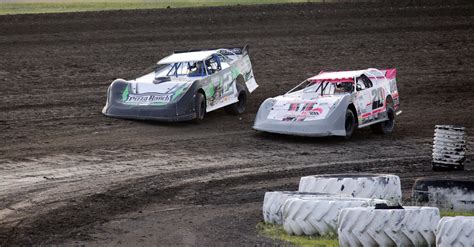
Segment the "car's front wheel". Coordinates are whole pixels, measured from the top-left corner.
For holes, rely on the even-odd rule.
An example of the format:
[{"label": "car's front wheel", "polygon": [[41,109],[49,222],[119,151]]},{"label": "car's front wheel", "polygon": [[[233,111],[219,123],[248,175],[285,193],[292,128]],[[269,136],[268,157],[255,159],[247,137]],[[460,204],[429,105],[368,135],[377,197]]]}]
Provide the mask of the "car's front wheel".
[{"label": "car's front wheel", "polygon": [[194,120],[194,122],[199,123],[203,121],[205,116],[206,110],[206,103],[205,96],[201,93],[197,93],[195,99],[196,104],[195,107],[196,117]]},{"label": "car's front wheel", "polygon": [[347,139],[351,138],[352,135],[354,131],[355,127],[356,120],[354,114],[352,110],[348,109],[346,110],[345,125],[345,129],[346,133],[345,138]]}]

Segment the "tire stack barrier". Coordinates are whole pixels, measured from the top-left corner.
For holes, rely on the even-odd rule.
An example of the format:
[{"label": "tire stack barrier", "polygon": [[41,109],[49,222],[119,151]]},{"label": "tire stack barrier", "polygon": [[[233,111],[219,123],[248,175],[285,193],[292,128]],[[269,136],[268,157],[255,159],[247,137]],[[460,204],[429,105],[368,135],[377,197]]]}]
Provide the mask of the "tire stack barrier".
[{"label": "tire stack barrier", "polygon": [[474,217],[456,216],[458,217],[443,217],[439,223],[437,228],[436,241],[436,246],[440,247],[461,246],[474,246]]},{"label": "tire stack barrier", "polygon": [[344,194],[359,198],[368,198],[388,200],[390,205],[396,205],[401,204],[402,195],[400,179],[397,175],[383,174],[333,174],[329,175],[324,175],[306,176],[301,178],[299,186],[299,192],[311,192]]},{"label": "tire stack barrier", "polygon": [[[401,212],[405,212],[400,205],[402,197],[400,180],[398,176],[387,174],[333,174],[325,175],[306,176],[301,178],[298,191],[282,191],[266,192],[264,200],[262,210],[265,223],[282,224],[285,231],[292,235],[338,235],[338,222],[340,213],[342,209],[361,208],[384,208]],[[434,229],[439,221],[439,212],[437,208],[435,213],[430,214],[426,213],[422,217],[431,217],[429,223]],[[427,230],[411,240],[406,242],[402,236],[400,240],[404,243],[416,243],[420,236],[430,238],[424,242],[434,242],[436,237],[425,234]],[[355,225],[362,227],[369,222],[360,219]],[[391,225],[387,225],[387,229],[398,234],[398,228],[390,230]],[[425,226],[425,223],[420,223],[415,220],[415,225]],[[411,218],[413,213],[407,213]],[[380,220],[384,225],[386,220]],[[421,217],[416,218],[419,222]],[[409,230],[414,231],[412,226]],[[392,227],[400,227],[396,225]]]},{"label": "tire stack barrier", "polygon": [[283,206],[285,202],[289,199],[294,198],[317,198],[326,197],[324,198],[331,197],[338,198],[349,197],[345,195],[340,195],[325,193],[312,193],[292,191],[274,191],[272,192],[266,192],[265,194],[262,211],[265,223],[279,224],[279,225],[283,224]]},{"label": "tire stack barrier", "polygon": [[433,170],[448,169],[456,169],[463,170],[464,166],[465,156],[467,144],[465,132],[465,128],[463,127],[451,125],[436,125],[435,128],[432,158],[432,166]]},{"label": "tire stack barrier", "polygon": [[340,197],[341,198],[333,197],[307,198],[293,198],[286,200],[286,201],[283,207],[283,227],[286,232],[291,235],[319,235],[317,236],[333,235],[337,235],[337,221],[340,210],[344,208],[357,207],[363,207],[374,206],[378,203],[387,203],[386,200],[362,198]]},{"label": "tire stack barrier", "polygon": [[403,209],[386,209],[364,208],[346,208],[341,210],[338,220],[338,229],[339,245],[343,247],[348,246],[435,246],[436,234],[436,228],[440,219],[439,209],[434,207],[406,207]]},{"label": "tire stack barrier", "polygon": [[471,176],[465,176],[463,177],[457,176],[452,178],[426,177],[417,179],[414,184],[412,190],[412,204],[420,206],[435,206],[445,210],[474,212],[474,178]]}]

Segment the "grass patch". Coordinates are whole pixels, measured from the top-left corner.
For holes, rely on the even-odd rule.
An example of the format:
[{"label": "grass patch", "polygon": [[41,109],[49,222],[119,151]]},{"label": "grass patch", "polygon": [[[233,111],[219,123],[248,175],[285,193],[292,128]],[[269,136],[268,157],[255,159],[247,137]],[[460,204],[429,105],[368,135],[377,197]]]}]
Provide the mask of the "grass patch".
[{"label": "grass patch", "polygon": [[0,15],[15,14],[59,13],[68,12],[100,11],[109,10],[151,9],[164,8],[204,7],[217,6],[242,5],[267,4],[286,3],[309,2],[322,2],[326,0],[231,0],[227,1],[223,0],[182,0],[178,1],[166,0],[138,0],[129,2],[122,0],[90,0],[82,1],[76,0],[64,1],[38,0],[29,2],[10,0],[6,2],[0,2]]},{"label": "grass patch", "polygon": [[[286,233],[281,225],[270,224],[259,222],[256,227],[259,234],[270,238],[276,240],[287,242],[293,245],[300,246],[320,246],[335,247],[339,246],[337,236],[326,237],[308,236],[293,236]],[[450,216],[474,216],[474,212],[462,212],[444,211],[440,211],[441,217]]]},{"label": "grass patch", "polygon": [[445,211],[441,211],[440,213],[441,217],[445,217],[448,216],[452,217],[457,216],[474,216],[474,212],[461,212]]},{"label": "grass patch", "polygon": [[300,246],[320,246],[335,247],[339,246],[337,236],[328,237],[306,236],[293,236],[286,233],[281,225],[268,224],[261,222],[257,224],[257,232],[262,235],[269,237],[276,240],[279,240],[290,243],[290,244]]}]

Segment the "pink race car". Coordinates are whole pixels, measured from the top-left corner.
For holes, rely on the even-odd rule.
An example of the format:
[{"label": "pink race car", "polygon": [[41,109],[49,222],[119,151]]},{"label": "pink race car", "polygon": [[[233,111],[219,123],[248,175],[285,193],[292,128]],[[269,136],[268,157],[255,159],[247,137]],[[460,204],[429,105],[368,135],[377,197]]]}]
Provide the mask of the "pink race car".
[{"label": "pink race car", "polygon": [[283,95],[266,99],[261,105],[257,114],[253,128],[260,131],[284,134],[307,136],[342,136],[350,138],[355,128],[362,128],[368,126],[376,133],[387,134],[393,131],[395,124],[395,117],[401,113],[396,78],[396,69],[390,69],[382,70],[370,68],[364,70],[333,72],[323,72],[304,81]]}]

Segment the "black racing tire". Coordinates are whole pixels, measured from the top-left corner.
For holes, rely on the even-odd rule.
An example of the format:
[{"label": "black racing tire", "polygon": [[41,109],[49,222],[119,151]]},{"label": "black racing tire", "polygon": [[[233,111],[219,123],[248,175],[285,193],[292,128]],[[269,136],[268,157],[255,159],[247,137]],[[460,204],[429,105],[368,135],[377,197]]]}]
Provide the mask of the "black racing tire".
[{"label": "black racing tire", "polygon": [[346,132],[345,139],[350,139],[354,131],[356,124],[356,119],[354,113],[351,109],[347,109],[346,111],[345,120],[345,130]]},{"label": "black racing tire", "polygon": [[412,204],[418,206],[436,206],[443,210],[464,211],[474,211],[474,178],[467,175],[456,175],[448,176],[444,175],[440,176],[426,177],[417,179],[414,184],[412,190]]},{"label": "black racing tire", "polygon": [[432,165],[432,171],[444,171],[444,169],[436,165]]},{"label": "black racing tire", "polygon": [[206,101],[205,97],[202,93],[198,92],[196,95],[195,100],[196,104],[195,107],[196,117],[194,120],[195,123],[200,123],[204,120],[206,112]]},{"label": "black racing tire", "polygon": [[234,115],[240,115],[244,113],[246,109],[247,103],[248,94],[246,88],[242,85],[239,83],[237,83],[237,90],[239,93],[238,98],[238,102],[235,103],[227,106],[223,109],[229,114]]},{"label": "black racing tire", "polygon": [[388,120],[371,125],[370,126],[371,129],[374,133],[379,134],[388,134],[392,133],[395,126],[395,113],[393,109],[393,107],[389,106],[391,107],[387,107],[387,110]]},{"label": "black racing tire", "polygon": [[463,164],[459,165],[449,165],[436,163],[432,162],[432,170],[435,171],[449,171],[453,170],[462,171],[464,170],[464,166]]},{"label": "black racing tire", "polygon": [[463,171],[464,171],[464,165],[458,165],[460,166],[456,166],[455,165],[454,170]]}]

